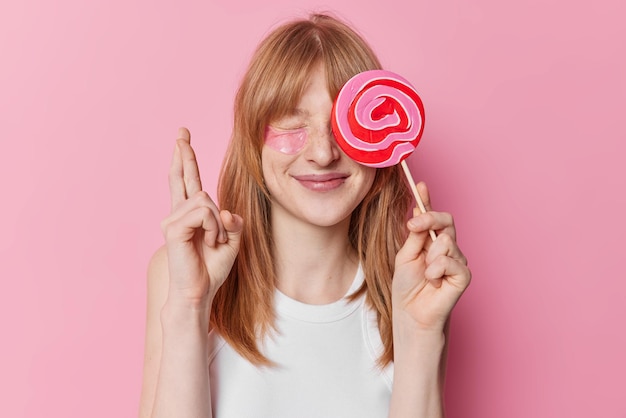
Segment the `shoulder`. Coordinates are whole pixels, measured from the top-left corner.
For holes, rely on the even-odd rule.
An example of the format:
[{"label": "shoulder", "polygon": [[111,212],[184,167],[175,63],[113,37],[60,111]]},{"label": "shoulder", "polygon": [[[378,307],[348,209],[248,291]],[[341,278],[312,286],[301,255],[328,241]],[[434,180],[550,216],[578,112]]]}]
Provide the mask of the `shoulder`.
[{"label": "shoulder", "polygon": [[162,246],[156,250],[149,261],[147,273],[147,297],[148,319],[154,319],[159,318],[160,311],[166,301],[169,289],[169,279],[168,260],[166,247]]},{"label": "shoulder", "polygon": [[166,246],[164,245],[155,251],[150,260],[148,265],[147,276],[148,303],[158,302],[162,305],[166,300],[169,283],[168,258]]},{"label": "shoulder", "polygon": [[161,332],[160,315],[161,310],[167,298],[169,280],[167,254],[165,245],[155,251],[148,265],[147,282],[147,297],[146,330],[144,352],[144,365],[143,380],[140,404],[140,417],[149,416],[153,404],[156,391],[161,353],[162,336]]},{"label": "shoulder", "polygon": [[166,301],[169,291],[169,274],[167,250],[165,244],[155,251],[149,262],[147,272],[147,281],[146,285],[147,289],[147,297],[148,319],[155,318],[160,318],[160,312]]},{"label": "shoulder", "polygon": [[148,286],[152,285],[156,281],[160,281],[164,280],[168,278],[168,265],[167,250],[165,244],[155,251],[151,258],[149,262],[148,269]]}]

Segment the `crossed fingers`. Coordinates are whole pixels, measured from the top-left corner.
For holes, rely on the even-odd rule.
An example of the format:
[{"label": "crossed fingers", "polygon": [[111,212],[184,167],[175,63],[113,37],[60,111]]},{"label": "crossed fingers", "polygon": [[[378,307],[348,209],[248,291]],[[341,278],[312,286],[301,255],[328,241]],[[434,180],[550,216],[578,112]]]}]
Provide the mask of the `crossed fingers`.
[{"label": "crossed fingers", "polygon": [[171,213],[167,220],[167,224],[172,224],[189,215],[200,220],[193,223],[200,223],[205,231],[209,232],[205,239],[209,243],[226,242],[226,232],[220,217],[220,212],[217,206],[206,192],[202,191],[202,185],[196,155],[190,143],[191,139],[189,131],[185,128],[180,128],[178,135],[169,173],[169,181],[171,205]]}]

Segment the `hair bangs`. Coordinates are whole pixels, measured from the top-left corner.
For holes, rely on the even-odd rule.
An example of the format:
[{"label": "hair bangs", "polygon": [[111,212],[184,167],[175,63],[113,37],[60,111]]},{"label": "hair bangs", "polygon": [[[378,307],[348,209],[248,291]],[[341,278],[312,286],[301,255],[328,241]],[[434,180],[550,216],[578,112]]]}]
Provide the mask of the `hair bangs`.
[{"label": "hair bangs", "polygon": [[321,59],[322,53],[318,39],[313,33],[315,28],[310,25],[299,25],[291,24],[279,29],[263,43],[259,47],[256,58],[256,67],[250,85],[255,88],[247,94],[255,100],[250,109],[258,123],[253,133],[258,137],[262,138],[266,126],[273,121],[289,114],[297,107],[313,69]]}]

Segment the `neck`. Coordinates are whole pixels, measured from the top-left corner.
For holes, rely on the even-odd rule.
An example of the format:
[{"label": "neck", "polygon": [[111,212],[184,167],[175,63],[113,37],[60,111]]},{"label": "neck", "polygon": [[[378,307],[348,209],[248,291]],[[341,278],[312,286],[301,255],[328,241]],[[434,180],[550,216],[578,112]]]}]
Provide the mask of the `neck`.
[{"label": "neck", "polygon": [[272,210],[272,227],[273,247],[276,263],[277,286],[280,291],[293,299],[310,304],[327,304],[340,299],[345,295],[353,281],[358,265],[358,257],[355,250],[351,246],[348,239],[349,219],[344,220],[339,224],[327,227],[321,227],[298,221],[288,216],[276,216]]}]

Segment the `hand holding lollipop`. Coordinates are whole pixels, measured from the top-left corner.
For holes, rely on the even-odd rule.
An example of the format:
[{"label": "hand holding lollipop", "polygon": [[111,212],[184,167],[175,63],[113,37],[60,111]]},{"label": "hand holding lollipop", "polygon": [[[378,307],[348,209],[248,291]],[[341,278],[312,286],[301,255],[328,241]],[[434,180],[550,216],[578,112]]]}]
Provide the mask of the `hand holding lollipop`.
[{"label": "hand holding lollipop", "polygon": [[[423,214],[426,210],[405,160],[416,148],[421,138],[424,127],[424,107],[416,91],[408,81],[395,73],[383,70],[373,70],[360,73],[351,78],[341,89],[333,105],[331,120],[333,133],[341,149],[354,160],[366,166],[381,168],[401,163],[419,208]],[[429,234],[433,240],[437,237],[432,229]]]}]

